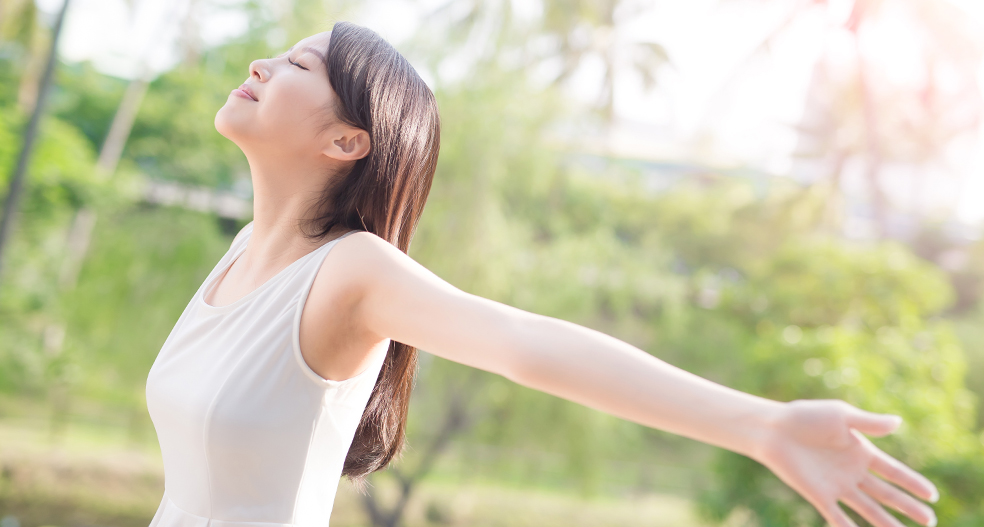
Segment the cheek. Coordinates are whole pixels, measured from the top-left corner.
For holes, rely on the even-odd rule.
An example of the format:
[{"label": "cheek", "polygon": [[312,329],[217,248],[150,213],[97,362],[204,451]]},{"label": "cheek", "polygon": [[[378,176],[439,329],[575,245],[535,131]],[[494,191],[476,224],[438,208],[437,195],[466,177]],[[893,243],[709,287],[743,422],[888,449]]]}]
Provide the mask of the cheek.
[{"label": "cheek", "polygon": [[267,96],[259,105],[257,117],[257,123],[261,128],[263,134],[269,137],[311,137],[319,131],[322,121],[320,117],[323,111],[321,100],[314,91],[304,86],[287,85],[274,87],[268,90]]}]

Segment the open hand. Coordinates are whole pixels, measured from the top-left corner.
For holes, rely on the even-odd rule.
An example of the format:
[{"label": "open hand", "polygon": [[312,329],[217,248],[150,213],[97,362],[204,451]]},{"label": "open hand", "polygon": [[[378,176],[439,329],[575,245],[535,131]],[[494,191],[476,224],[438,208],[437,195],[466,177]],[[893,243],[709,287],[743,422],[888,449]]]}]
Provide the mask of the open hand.
[{"label": "open hand", "polygon": [[833,527],[857,527],[837,503],[843,502],[876,527],[904,527],[902,523],[882,507],[889,506],[923,525],[935,526],[937,520],[932,509],[911,495],[933,502],[938,499],[938,491],[930,481],[909,467],[880,450],[863,435],[884,436],[895,430],[902,420],[897,416],[866,412],[842,401],[830,400],[801,400],[787,403],[779,415],[768,438],[754,457],[810,502]]}]

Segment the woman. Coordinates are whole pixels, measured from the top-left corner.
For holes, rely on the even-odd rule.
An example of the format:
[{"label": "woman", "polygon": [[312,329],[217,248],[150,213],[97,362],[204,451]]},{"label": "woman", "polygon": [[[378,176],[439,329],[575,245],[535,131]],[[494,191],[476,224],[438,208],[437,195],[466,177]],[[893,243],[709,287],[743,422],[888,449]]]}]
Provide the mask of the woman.
[{"label": "woman", "polygon": [[279,57],[251,62],[248,80],[231,94],[214,119],[217,130],[240,147],[249,161],[254,187],[254,220],[240,232],[178,320],[149,373],[146,400],[160,440],[166,474],[165,495],[151,526],[327,525],[340,473],[357,481],[387,465],[402,447],[417,347],[444,358],[499,374],[516,382],[639,423],[732,450],[763,463],[819,510],[831,526],[854,526],[837,502],[842,502],[878,527],[902,526],[883,506],[891,507],[925,525],[936,525],[932,509],[912,496],[935,502],[938,492],[927,479],[880,451],[864,437],[889,434],[901,423],[897,416],[871,414],[839,401],[775,402],[732,390],[677,369],[619,340],[573,324],[532,314],[456,290],[405,255],[430,187],[439,147],[439,119],[434,96],[405,59],[373,31],[340,22],[331,31],[305,38]]}]

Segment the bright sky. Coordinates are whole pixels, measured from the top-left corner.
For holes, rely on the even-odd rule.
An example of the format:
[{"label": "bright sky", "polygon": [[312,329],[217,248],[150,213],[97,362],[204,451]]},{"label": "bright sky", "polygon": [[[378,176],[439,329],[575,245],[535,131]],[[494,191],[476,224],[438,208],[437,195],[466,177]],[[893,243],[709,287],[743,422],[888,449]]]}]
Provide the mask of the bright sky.
[{"label": "bright sky", "polygon": [[[624,21],[615,38],[625,42],[658,42],[667,49],[674,66],[661,70],[656,91],[644,93],[639,82],[627,76],[616,84],[616,111],[622,124],[613,136],[615,150],[632,156],[651,159],[694,160],[717,166],[752,165],[776,174],[788,173],[796,137],[791,127],[800,117],[813,65],[823,50],[830,27],[844,19],[851,9],[851,0],[829,0],[830,10],[819,7],[801,17],[768,54],[749,62],[749,54],[778,26],[795,2],[755,0],[654,0],[651,8]],[[177,62],[176,43],[191,0],[73,0],[60,48],[61,56],[70,61],[92,60],[99,70],[128,79],[147,67],[152,75],[167,70]],[[915,208],[956,207],[957,216],[968,223],[984,223],[984,129],[976,141],[951,154],[952,173],[934,176],[932,189],[913,188],[904,174],[894,178],[892,192],[898,202]],[[408,0],[372,0],[352,21],[371,27],[396,45],[413,35],[423,13],[419,3]],[[233,8],[242,0],[195,0],[196,18],[207,45],[217,44],[244,31],[246,19]],[[910,39],[905,26],[886,24],[881,37],[868,45],[896,76],[906,78]],[[602,69],[588,65],[579,74],[579,85],[586,87],[572,95],[592,102]],[[946,0],[959,7],[984,30],[984,3],[977,0]],[[61,0],[37,0],[43,11],[55,12],[61,4]],[[530,0],[513,0],[515,8],[530,12]],[[978,73],[984,86],[984,63]]]}]

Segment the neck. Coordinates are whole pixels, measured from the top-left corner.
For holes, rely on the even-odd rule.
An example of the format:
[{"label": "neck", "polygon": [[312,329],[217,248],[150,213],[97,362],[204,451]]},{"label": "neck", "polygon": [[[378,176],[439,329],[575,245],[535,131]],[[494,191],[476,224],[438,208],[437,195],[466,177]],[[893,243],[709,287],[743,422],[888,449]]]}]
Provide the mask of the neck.
[{"label": "neck", "polygon": [[[253,231],[246,249],[242,256],[255,269],[273,269],[285,266],[323,244],[324,240],[310,239],[303,235],[302,222],[310,216],[312,206],[319,200],[328,180],[329,169],[323,165],[304,160],[286,159],[282,156],[271,157],[247,156],[253,184]],[[328,238],[334,237],[337,233],[331,233]]]}]

